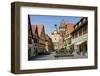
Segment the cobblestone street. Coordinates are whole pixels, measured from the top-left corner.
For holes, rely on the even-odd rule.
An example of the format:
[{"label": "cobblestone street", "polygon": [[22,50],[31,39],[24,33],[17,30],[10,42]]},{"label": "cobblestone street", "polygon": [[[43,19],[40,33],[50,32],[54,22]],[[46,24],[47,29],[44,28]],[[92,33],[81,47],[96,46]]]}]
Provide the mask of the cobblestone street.
[{"label": "cobblestone street", "polygon": [[39,55],[31,58],[30,60],[52,60],[65,59],[74,59],[83,58],[87,58],[87,55],[84,56],[75,54],[74,56],[69,56],[59,57],[55,57],[55,52],[50,53],[52,54],[46,55]]}]

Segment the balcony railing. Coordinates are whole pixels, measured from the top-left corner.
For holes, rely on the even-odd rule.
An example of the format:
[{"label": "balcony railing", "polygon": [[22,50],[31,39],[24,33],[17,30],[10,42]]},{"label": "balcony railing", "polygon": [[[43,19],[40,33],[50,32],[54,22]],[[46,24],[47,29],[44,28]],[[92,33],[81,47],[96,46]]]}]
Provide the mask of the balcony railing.
[{"label": "balcony railing", "polygon": [[88,38],[88,34],[85,34],[76,38],[72,39],[72,44],[75,43],[87,40]]}]

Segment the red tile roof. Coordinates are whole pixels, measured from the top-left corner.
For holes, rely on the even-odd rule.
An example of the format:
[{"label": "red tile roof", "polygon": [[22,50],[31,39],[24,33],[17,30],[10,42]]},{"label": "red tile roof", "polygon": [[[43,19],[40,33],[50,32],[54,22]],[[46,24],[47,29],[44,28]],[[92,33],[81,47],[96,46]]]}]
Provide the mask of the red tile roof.
[{"label": "red tile roof", "polygon": [[37,25],[38,31],[38,35],[40,38],[41,34],[42,30],[43,32],[44,25],[40,24],[42,25]]},{"label": "red tile roof", "polygon": [[[37,33],[40,38],[42,32],[44,29],[44,25],[40,24],[41,25],[32,25],[32,33],[35,34],[36,34],[36,30],[37,28]],[[45,32],[44,31],[44,33],[45,33]]]},{"label": "red tile roof", "polygon": [[34,35],[37,27],[36,25],[32,25],[32,32]]},{"label": "red tile roof", "polygon": [[66,26],[66,30],[67,30],[71,33],[74,29],[74,24],[70,23],[68,23],[64,26]]}]

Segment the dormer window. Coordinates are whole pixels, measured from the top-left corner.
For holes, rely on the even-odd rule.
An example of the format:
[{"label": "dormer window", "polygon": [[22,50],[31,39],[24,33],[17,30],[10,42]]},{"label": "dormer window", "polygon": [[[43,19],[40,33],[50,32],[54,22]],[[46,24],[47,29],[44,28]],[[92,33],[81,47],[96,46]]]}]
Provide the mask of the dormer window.
[{"label": "dormer window", "polygon": [[75,30],[78,26],[77,24],[75,27]]},{"label": "dormer window", "polygon": [[83,23],[87,22],[86,21],[85,17],[83,20]]},{"label": "dormer window", "polygon": [[81,23],[80,21],[79,26],[81,26],[82,21]]}]

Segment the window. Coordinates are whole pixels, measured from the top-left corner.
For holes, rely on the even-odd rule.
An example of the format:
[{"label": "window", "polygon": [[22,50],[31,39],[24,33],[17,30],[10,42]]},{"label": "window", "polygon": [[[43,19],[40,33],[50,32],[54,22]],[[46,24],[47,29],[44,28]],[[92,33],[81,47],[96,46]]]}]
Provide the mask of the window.
[{"label": "window", "polygon": [[69,39],[68,42],[68,44],[71,44],[71,39]]},{"label": "window", "polygon": [[83,34],[86,34],[87,32],[87,26],[84,26],[83,29]]},{"label": "window", "polygon": [[79,22],[79,26],[81,26],[82,22]]},{"label": "window", "polygon": [[75,25],[74,29],[75,27],[75,30],[78,26],[79,25]]},{"label": "window", "polygon": [[83,35],[82,34],[82,29],[80,29],[79,32],[79,36]]},{"label": "window", "polygon": [[69,34],[67,34],[66,37],[69,37]]},{"label": "window", "polygon": [[87,22],[86,21],[85,17],[83,20],[83,23]]},{"label": "window", "polygon": [[32,44],[32,39],[30,38],[28,38],[28,44]]},{"label": "window", "polygon": [[37,43],[37,39],[35,37],[34,39],[34,43]]},{"label": "window", "polygon": [[74,33],[74,38],[78,37],[77,36],[77,32]]}]

